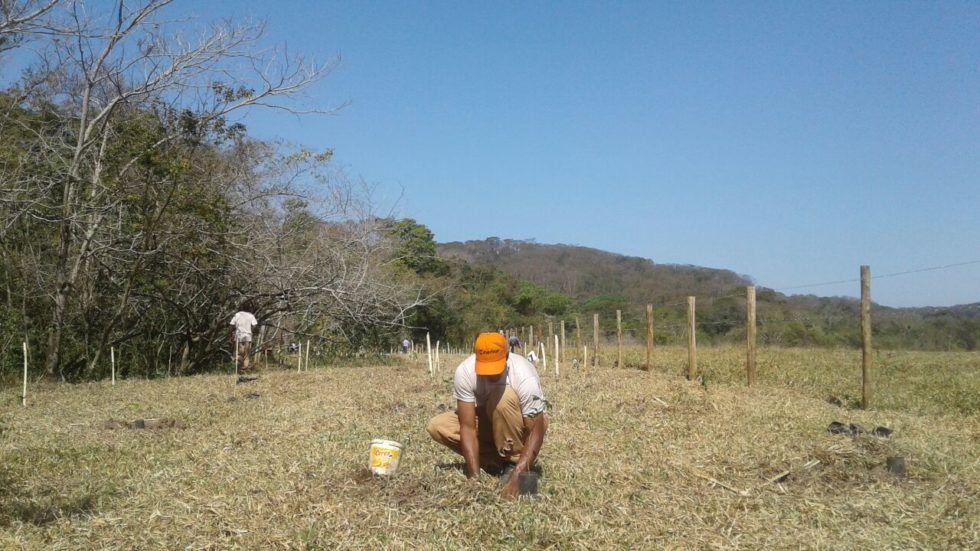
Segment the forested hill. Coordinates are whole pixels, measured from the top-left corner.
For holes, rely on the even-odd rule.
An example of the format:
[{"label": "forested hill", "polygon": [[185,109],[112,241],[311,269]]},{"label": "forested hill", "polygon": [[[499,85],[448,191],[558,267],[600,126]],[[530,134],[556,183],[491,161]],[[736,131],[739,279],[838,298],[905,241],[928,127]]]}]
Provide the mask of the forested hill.
[{"label": "forested hill", "polygon": [[750,279],[728,270],[707,268],[687,265],[659,264],[645,258],[625,256],[587,247],[560,244],[552,245],[516,240],[491,238],[481,241],[453,242],[438,245],[439,255],[448,258],[456,257],[471,263],[492,265],[507,273],[577,299],[583,299],[604,294],[622,294],[629,303],[666,303],[689,296],[718,296],[738,287],[751,285]]},{"label": "forested hill", "polygon": [[[672,264],[658,264],[649,259],[625,256],[580,246],[539,244],[527,241],[490,238],[482,241],[452,242],[438,245],[438,254],[445,258],[457,258],[471,265],[486,265],[573,299],[571,309],[580,313],[598,312],[607,318],[620,308],[629,324],[641,325],[645,304],[653,304],[659,316],[682,322],[686,296],[696,296],[699,333],[710,340],[739,340],[744,334],[744,287],[752,284],[751,278],[727,270]],[[757,291],[759,334],[762,342],[771,344],[832,346],[860,344],[859,301],[853,298],[787,295],[761,287]],[[980,307],[980,303],[950,307],[892,308],[872,304],[876,346],[884,348],[951,349],[975,350],[980,346]]]},{"label": "forested hill", "polygon": [[959,305],[950,307],[931,307],[911,308],[906,310],[925,316],[949,315],[959,318],[976,320],[980,320],[980,303]]}]

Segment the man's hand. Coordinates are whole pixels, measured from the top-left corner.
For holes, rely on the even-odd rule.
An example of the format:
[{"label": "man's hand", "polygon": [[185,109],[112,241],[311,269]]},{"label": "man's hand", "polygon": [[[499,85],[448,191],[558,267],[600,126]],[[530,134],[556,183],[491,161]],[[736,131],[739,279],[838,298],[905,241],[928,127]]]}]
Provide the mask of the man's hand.
[{"label": "man's hand", "polygon": [[548,419],[546,413],[541,413],[530,420],[530,433],[524,449],[521,453],[521,458],[514,468],[511,472],[502,492],[505,497],[517,497],[519,494],[519,478],[521,473],[529,472],[539,452],[543,442],[544,436],[548,427]]},{"label": "man's hand", "polygon": [[519,474],[515,468],[510,474],[508,479],[502,491],[502,495],[507,498],[517,498],[519,495]]}]

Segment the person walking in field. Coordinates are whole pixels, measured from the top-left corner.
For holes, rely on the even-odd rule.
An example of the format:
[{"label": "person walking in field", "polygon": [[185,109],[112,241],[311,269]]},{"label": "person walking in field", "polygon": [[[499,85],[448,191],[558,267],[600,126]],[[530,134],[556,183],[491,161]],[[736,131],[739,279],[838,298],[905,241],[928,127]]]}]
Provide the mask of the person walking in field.
[{"label": "person walking in field", "polygon": [[240,376],[248,373],[250,369],[250,357],[253,328],[258,325],[258,321],[253,314],[243,309],[235,314],[231,320],[230,325],[234,327],[232,337],[235,341],[237,348],[236,354],[238,363],[236,367]]},{"label": "person walking in field", "polygon": [[427,430],[433,439],[464,458],[466,476],[478,479],[480,470],[509,472],[502,494],[511,497],[517,496],[519,489],[519,474],[530,470],[540,451],[548,425],[546,410],[547,402],[541,389],[539,377],[534,365],[518,354],[509,354],[507,338],[499,333],[480,333],[475,342],[474,352],[456,367],[453,393],[457,403],[456,412],[449,411],[436,416],[428,423]]}]

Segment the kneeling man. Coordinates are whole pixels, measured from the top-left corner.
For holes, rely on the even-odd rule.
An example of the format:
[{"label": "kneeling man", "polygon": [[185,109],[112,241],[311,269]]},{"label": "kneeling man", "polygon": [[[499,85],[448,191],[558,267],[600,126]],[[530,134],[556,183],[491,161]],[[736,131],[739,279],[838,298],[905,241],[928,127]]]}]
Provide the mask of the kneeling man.
[{"label": "kneeling man", "polygon": [[427,431],[435,440],[464,457],[467,477],[477,478],[482,466],[485,470],[512,469],[503,493],[508,496],[517,496],[519,487],[518,478],[520,473],[529,471],[539,452],[547,429],[546,401],[540,385],[539,377],[534,365],[518,354],[509,354],[507,338],[498,333],[480,333],[476,340],[474,354],[469,356],[456,368],[454,380],[454,396],[457,401],[457,411],[440,414],[428,422]]}]

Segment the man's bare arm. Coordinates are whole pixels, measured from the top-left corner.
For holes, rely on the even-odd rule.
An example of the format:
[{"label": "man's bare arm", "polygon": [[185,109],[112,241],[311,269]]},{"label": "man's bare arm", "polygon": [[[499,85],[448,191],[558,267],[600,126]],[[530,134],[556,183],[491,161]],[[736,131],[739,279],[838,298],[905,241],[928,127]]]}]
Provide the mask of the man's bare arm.
[{"label": "man's bare arm", "polygon": [[470,478],[478,478],[480,469],[479,454],[479,444],[477,435],[476,420],[476,408],[474,403],[469,402],[457,401],[457,413],[460,425],[460,443],[461,451],[466,467],[466,475]]},{"label": "man's bare arm", "polygon": [[514,472],[519,473],[529,471],[539,452],[548,426],[547,413],[543,413],[531,418],[530,431],[527,442],[521,454],[521,458],[515,467]]},{"label": "man's bare arm", "polygon": [[548,422],[546,413],[542,413],[531,419],[530,428],[530,432],[527,443],[521,453],[521,458],[511,473],[508,481],[503,490],[503,495],[510,497],[516,497],[519,492],[519,477],[520,473],[529,471],[539,452],[548,426]]}]

